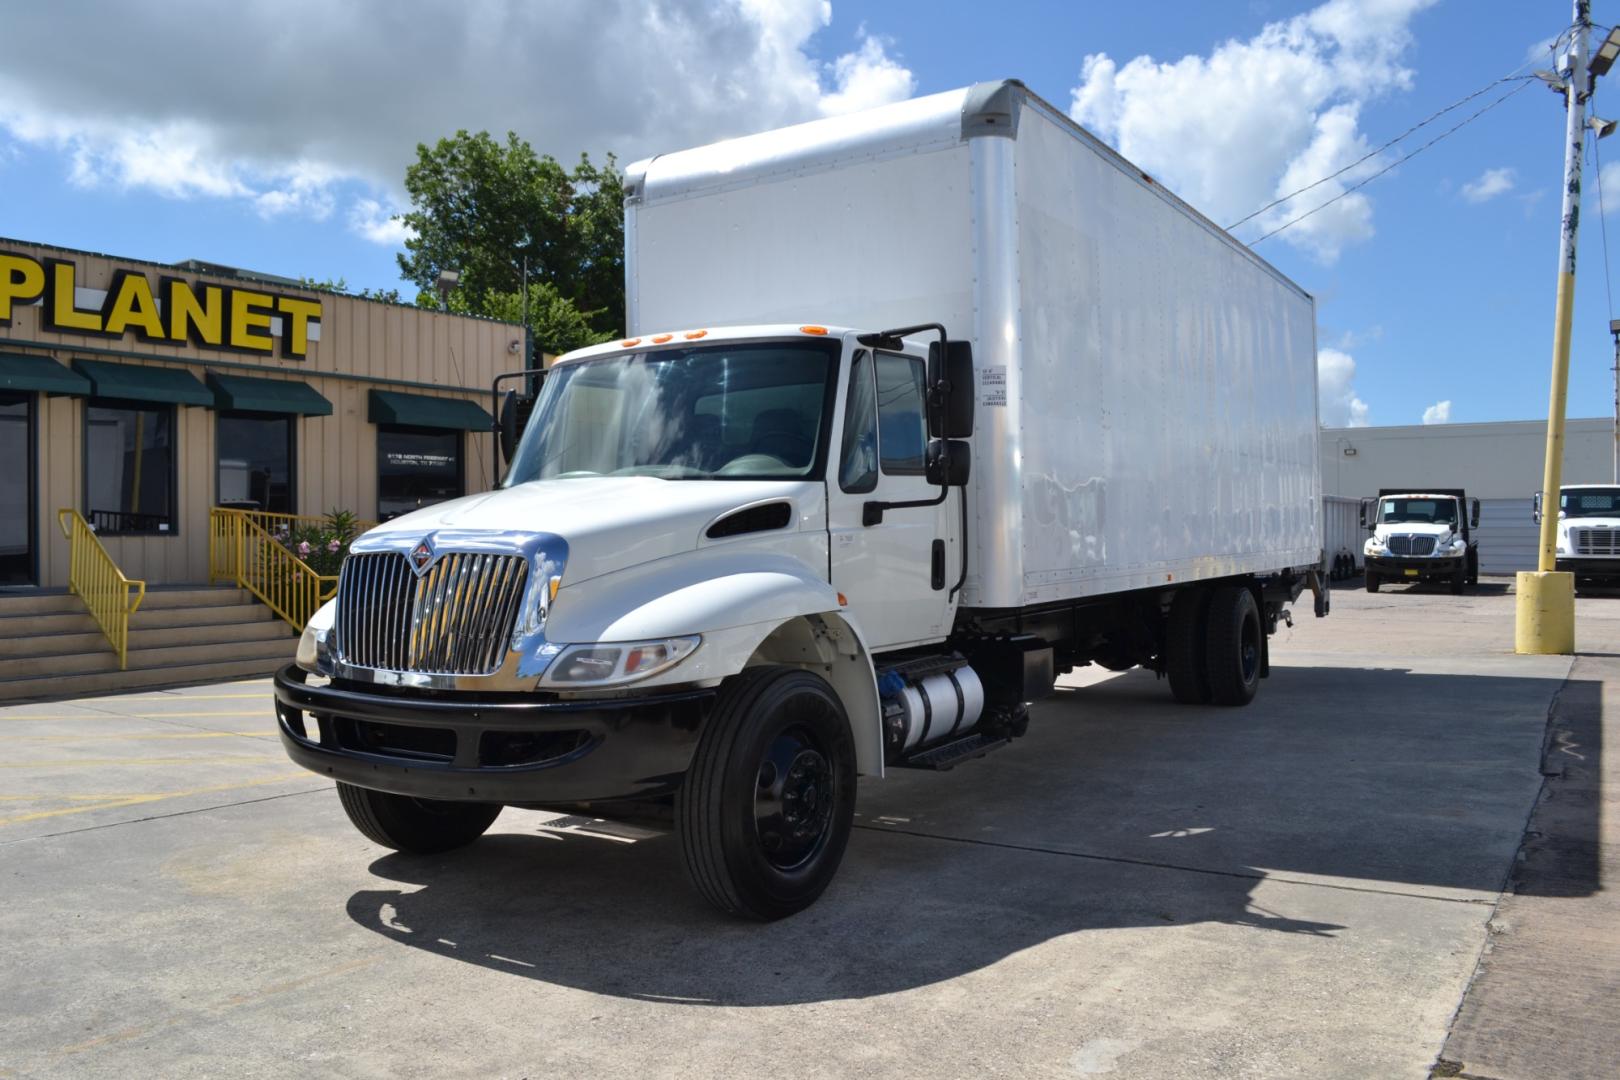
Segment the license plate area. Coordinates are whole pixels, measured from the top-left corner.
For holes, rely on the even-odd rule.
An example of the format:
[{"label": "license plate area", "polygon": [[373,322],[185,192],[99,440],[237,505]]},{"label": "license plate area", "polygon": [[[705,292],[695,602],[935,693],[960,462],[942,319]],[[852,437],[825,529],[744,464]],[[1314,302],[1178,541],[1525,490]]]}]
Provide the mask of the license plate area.
[{"label": "license plate area", "polygon": [[1419,577],[1420,571],[1415,568],[1408,568],[1404,570],[1404,576],[1409,577]]}]

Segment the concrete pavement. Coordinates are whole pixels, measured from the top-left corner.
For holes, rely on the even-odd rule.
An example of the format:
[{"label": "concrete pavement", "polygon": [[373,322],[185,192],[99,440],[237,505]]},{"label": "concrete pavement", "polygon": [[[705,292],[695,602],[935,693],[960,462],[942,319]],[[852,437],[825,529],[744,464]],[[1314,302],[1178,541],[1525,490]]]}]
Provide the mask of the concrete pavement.
[{"label": "concrete pavement", "polygon": [[[686,891],[670,837],[508,810],[482,842],[443,857],[385,854],[352,831],[327,784],[288,765],[272,736],[266,687],[257,683],[0,710],[11,752],[0,772],[0,1076],[792,1076],[1423,1077],[1437,1058],[1478,964],[1538,792],[1548,709],[1570,671],[1568,658],[1512,657],[1512,600],[1498,584],[1479,595],[1337,593],[1331,619],[1304,618],[1274,641],[1274,675],[1248,710],[1179,708],[1149,673],[1086,679],[1036,709],[1027,739],[948,774],[903,772],[862,786],[859,827],[834,888],[808,913],[769,927],[724,921]],[[1580,600],[1581,648],[1620,653],[1620,603]]]}]

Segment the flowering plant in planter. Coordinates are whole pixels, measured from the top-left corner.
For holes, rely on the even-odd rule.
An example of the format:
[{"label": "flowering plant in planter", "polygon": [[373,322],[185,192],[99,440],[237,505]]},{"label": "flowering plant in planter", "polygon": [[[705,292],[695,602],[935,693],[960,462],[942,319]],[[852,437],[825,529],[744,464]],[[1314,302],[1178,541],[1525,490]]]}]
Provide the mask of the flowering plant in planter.
[{"label": "flowering plant in planter", "polygon": [[318,576],[334,576],[338,573],[349,546],[359,531],[357,518],[353,513],[345,510],[333,509],[317,524],[278,528],[277,538],[284,547],[311,568]]}]

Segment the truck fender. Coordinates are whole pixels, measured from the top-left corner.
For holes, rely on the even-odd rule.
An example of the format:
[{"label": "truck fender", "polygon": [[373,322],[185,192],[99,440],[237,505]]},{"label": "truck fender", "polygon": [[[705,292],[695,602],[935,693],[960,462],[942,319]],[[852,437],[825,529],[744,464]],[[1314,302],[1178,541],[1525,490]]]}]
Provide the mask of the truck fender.
[{"label": "truck fender", "polygon": [[705,552],[685,554],[571,585],[562,585],[546,623],[545,636],[552,643],[625,642],[698,634],[704,642],[692,656],[664,673],[635,684],[637,690],[696,682],[713,683],[760,663],[781,663],[813,670],[828,680],[844,704],[855,740],[858,770],[865,775],[883,775],[881,712],[872,660],[859,624],[827,581],[814,577],[802,561],[786,556],[732,550],[708,558]]}]

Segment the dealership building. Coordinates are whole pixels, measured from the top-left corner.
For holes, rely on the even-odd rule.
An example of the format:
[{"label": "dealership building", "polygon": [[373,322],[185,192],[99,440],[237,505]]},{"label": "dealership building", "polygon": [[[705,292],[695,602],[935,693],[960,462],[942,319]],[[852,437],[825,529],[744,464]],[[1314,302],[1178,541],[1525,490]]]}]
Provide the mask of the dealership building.
[{"label": "dealership building", "polygon": [[215,506],[312,516],[341,508],[364,520],[383,520],[423,505],[489,488],[494,470],[489,388],[496,375],[522,367],[523,329],[517,325],[312,290],[291,281],[203,263],[159,264],[0,239],[0,587],[67,586],[69,545],[58,527],[58,509],[81,513],[124,574],[155,585],[208,582],[210,509]]}]

